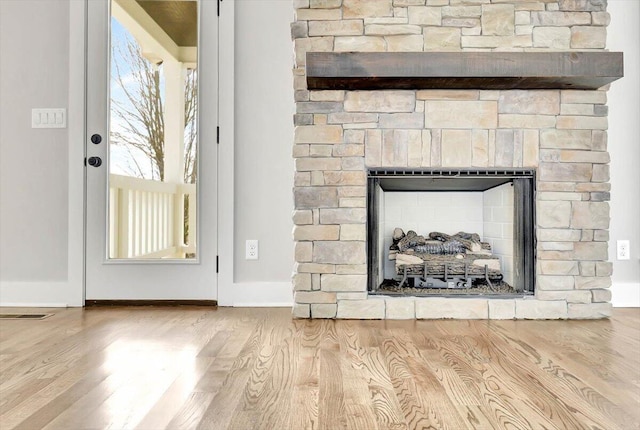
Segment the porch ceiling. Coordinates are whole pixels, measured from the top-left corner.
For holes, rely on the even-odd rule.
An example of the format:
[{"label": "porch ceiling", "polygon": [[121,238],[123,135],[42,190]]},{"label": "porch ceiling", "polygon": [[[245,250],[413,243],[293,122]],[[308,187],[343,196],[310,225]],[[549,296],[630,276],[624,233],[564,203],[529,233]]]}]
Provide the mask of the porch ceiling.
[{"label": "porch ceiling", "polygon": [[164,31],[175,43],[178,47],[193,47],[197,46],[197,0],[135,0],[145,11]]}]

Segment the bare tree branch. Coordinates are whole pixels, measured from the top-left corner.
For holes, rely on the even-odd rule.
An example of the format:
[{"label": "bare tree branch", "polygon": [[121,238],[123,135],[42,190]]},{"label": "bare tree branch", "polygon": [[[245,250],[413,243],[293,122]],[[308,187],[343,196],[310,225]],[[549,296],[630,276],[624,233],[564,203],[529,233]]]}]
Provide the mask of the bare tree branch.
[{"label": "bare tree branch", "polygon": [[[164,180],[164,156],[165,152],[164,139],[164,117],[161,66],[153,65],[143,57],[138,46],[131,38],[113,48],[114,80],[124,95],[123,99],[111,99],[113,118],[117,120],[120,129],[111,131],[110,138],[112,143],[127,147],[136,165],[135,174],[147,179]],[[189,69],[185,85],[185,148],[184,183],[195,183],[197,175],[196,149],[197,135],[196,119],[197,113],[197,72]],[[151,161],[151,178],[141,167],[136,159],[132,149],[138,150]],[[124,72],[129,71],[129,76]]]}]

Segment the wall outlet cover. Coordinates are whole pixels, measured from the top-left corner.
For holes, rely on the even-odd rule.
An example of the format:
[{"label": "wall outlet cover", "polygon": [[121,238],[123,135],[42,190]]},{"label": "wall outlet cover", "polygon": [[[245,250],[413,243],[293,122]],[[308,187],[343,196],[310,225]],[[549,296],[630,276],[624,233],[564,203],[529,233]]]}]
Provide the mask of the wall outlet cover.
[{"label": "wall outlet cover", "polygon": [[246,260],[258,260],[259,258],[259,244],[258,240],[246,240],[245,256]]},{"label": "wall outlet cover", "polygon": [[617,260],[629,260],[630,258],[630,241],[628,240],[617,240]]}]

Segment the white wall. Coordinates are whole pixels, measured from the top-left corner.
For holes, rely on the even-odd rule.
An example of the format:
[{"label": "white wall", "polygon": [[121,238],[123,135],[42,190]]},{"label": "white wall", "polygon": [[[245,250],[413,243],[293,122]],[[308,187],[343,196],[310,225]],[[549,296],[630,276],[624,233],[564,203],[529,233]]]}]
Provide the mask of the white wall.
[{"label": "white wall", "polygon": [[[608,94],[609,116],[608,147],[611,157],[611,216],[609,258],[613,261],[612,300],[614,306],[640,306],[640,2],[636,0],[608,0],[608,10],[611,15],[611,22],[608,28],[608,47],[610,51],[624,51],[624,78],[612,83]],[[616,240],[627,239],[631,241],[631,259],[627,261],[616,261]]]},{"label": "white wall", "polygon": [[78,266],[81,248],[82,205],[70,208],[82,191],[82,177],[76,175],[83,167],[72,168],[69,161],[74,151],[69,150],[71,131],[76,129],[79,116],[69,111],[69,127],[65,129],[31,129],[31,108],[69,108],[71,99],[75,99],[76,92],[70,90],[69,81],[78,78],[70,67],[70,50],[76,47],[70,35],[76,31],[70,26],[70,14],[76,13],[68,1],[2,0],[0,4],[0,285],[0,304],[82,305],[82,266]]},{"label": "white wall", "polygon": [[[234,281],[239,283],[254,282],[290,282],[293,262],[292,219],[293,201],[292,197],[293,173],[292,145],[294,104],[292,74],[293,60],[290,24],[293,19],[293,7],[291,1],[273,0],[242,0],[235,2],[235,185],[234,248]],[[259,261],[245,260],[245,241],[249,239],[259,239]]]},{"label": "white wall", "polygon": [[[221,2],[221,76],[220,99],[221,143],[219,149],[219,201],[218,246],[220,258],[220,272],[218,278],[218,304],[225,306],[291,306],[293,302],[291,275],[293,267],[292,212],[293,161],[291,153],[293,134],[293,115],[294,105],[292,75],[293,49],[289,28],[293,18],[293,6],[290,0],[238,0]],[[258,239],[260,259],[256,261],[244,260],[245,242],[250,239]]]},{"label": "white wall", "polygon": [[[2,213],[0,221],[0,271],[3,281],[62,281],[67,279],[67,184],[68,178],[67,151],[68,129],[31,129],[31,108],[44,107],[67,107],[68,75],[68,53],[69,11],[67,2],[19,1],[4,1],[0,1],[0,59],[2,103],[0,107],[0,171],[2,176],[0,198]],[[43,42],[54,49],[42,50]]]}]

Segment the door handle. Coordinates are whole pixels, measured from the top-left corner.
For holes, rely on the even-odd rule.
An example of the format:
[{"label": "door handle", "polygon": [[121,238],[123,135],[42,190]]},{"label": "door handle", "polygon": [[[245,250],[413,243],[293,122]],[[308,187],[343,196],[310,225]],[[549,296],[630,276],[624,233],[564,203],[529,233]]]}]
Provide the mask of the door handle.
[{"label": "door handle", "polygon": [[92,156],[94,157],[88,157],[88,164],[93,167],[100,167],[102,164],[102,159],[99,157]]}]

